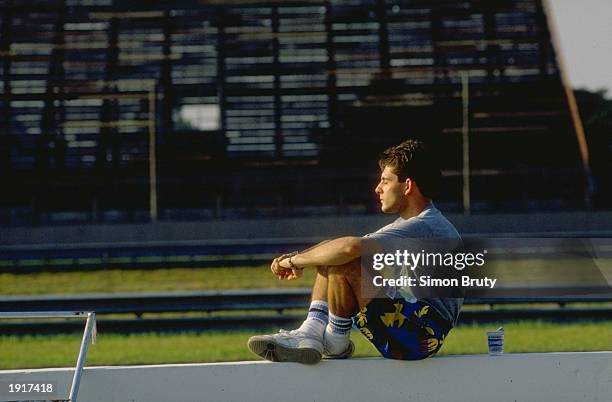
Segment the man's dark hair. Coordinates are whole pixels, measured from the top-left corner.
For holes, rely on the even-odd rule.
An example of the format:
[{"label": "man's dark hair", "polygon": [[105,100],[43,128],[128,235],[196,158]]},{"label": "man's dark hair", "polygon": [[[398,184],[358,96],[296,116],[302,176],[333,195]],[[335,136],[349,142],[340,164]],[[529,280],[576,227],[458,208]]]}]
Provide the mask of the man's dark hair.
[{"label": "man's dark hair", "polygon": [[437,157],[429,146],[420,140],[409,139],[396,146],[391,147],[385,150],[381,155],[379,159],[379,164],[381,171],[388,165],[398,177],[400,181],[405,181],[408,177],[415,181],[424,197],[433,198],[437,195],[438,188],[440,183],[441,175]]}]

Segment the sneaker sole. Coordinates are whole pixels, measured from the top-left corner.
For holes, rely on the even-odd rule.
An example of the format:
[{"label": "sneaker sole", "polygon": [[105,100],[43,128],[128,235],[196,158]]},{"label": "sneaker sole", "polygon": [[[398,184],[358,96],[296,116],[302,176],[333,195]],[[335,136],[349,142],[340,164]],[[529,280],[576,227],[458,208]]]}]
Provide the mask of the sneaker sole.
[{"label": "sneaker sole", "polygon": [[267,360],[274,362],[295,362],[305,364],[316,364],[321,360],[322,355],[318,350],[311,348],[288,348],[277,343],[269,339],[262,339],[258,337],[252,337],[248,342],[248,348],[257,355]]},{"label": "sneaker sole", "polygon": [[331,360],[336,359],[346,359],[351,358],[355,350],[355,346],[352,340],[349,340],[349,345],[346,351],[337,355],[333,355],[323,354],[323,359],[327,359]]}]

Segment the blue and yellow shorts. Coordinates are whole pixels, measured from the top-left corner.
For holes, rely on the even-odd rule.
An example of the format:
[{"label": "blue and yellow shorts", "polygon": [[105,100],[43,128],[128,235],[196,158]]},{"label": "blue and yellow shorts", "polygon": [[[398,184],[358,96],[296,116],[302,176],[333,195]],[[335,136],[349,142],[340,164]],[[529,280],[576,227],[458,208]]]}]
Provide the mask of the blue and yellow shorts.
[{"label": "blue and yellow shorts", "polygon": [[385,358],[405,360],[420,360],[433,355],[440,349],[452,325],[445,319],[431,306],[425,302],[419,301],[412,303],[401,297],[393,299],[381,298],[372,300],[367,306],[362,308],[358,314],[352,318],[354,326],[368,339]]}]

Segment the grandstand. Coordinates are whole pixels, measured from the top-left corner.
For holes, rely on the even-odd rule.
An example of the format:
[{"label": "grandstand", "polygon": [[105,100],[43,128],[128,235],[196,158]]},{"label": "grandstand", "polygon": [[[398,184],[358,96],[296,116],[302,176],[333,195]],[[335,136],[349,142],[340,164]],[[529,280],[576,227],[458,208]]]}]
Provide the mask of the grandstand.
[{"label": "grandstand", "polygon": [[[206,1],[138,2],[103,0],[0,0],[0,185],[0,224],[7,225],[262,217],[374,213],[376,198],[368,192],[376,182],[375,158],[379,151],[409,135],[429,138],[443,153],[445,187],[439,201],[448,211],[462,210],[462,126],[469,126],[472,210],[479,211],[571,209],[584,206],[586,194],[587,151],[571,95],[563,83],[563,75],[542,0],[396,0]],[[469,81],[462,87],[462,73]]]}]

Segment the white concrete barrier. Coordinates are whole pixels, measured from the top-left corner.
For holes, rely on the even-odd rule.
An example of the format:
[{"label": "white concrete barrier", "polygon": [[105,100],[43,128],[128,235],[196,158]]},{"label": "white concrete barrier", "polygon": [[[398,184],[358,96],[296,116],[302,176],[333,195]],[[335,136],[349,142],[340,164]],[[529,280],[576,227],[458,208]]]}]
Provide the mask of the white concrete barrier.
[{"label": "white concrete barrier", "polygon": [[[539,402],[582,401],[612,402],[612,352],[590,352],[586,353],[550,353],[510,354],[498,357],[479,355],[438,357],[418,362],[393,361],[379,358],[326,361],[312,367],[290,363],[248,362],[143,366],[91,367],[85,369],[78,400],[84,402],[145,401],[149,402],[226,401],[274,402],[279,401],[303,402],[322,401],[338,402],[427,401],[535,401]],[[54,382],[67,395],[72,369],[41,369],[0,371],[0,384],[19,383]]]}]

